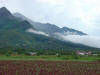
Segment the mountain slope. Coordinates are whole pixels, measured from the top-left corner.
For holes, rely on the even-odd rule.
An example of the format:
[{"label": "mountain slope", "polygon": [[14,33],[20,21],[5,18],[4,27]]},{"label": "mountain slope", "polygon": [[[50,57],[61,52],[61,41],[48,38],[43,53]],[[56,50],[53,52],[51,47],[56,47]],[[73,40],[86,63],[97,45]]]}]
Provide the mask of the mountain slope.
[{"label": "mountain slope", "polygon": [[64,34],[65,33],[69,35],[87,35],[87,34],[77,30],[65,27],[61,28],[53,24],[48,23],[44,24],[43,23],[35,22],[29,19],[23,15],[19,13],[15,13],[14,16],[21,20],[26,20],[30,22],[36,29],[47,33],[51,35],[54,35],[54,33],[60,33]]},{"label": "mountain slope", "polygon": [[47,37],[40,35],[33,34],[35,35],[31,34],[33,33],[23,32],[19,32],[15,30],[6,30],[8,31],[4,30],[6,31],[0,31],[0,36],[1,34],[0,41],[0,48],[4,47],[8,47],[21,48],[25,48],[23,49],[27,48],[31,49],[30,48],[38,50],[67,50],[65,51],[70,50],[78,50],[76,49],[81,50],[79,49],[84,50],[89,50],[87,49],[91,50],[95,49],[94,48],[78,44],[74,44],[70,42],[65,42],[55,39]]},{"label": "mountain slope", "polygon": [[[67,50],[65,51],[70,50],[94,50],[95,48],[90,47],[78,44],[75,44],[70,42],[66,42],[59,40],[58,40],[54,38],[41,35],[33,33],[27,32],[27,30],[31,28],[31,29],[36,30],[35,27],[34,27],[26,20],[20,20],[14,16],[12,15],[10,11],[3,7],[3,8],[0,9],[0,12],[2,12],[3,11],[1,10],[6,10],[2,13],[0,13],[0,15],[3,15],[3,16],[0,17],[0,48],[12,47],[16,49],[17,48],[29,49],[36,50]],[[58,26],[57,28],[55,26],[54,30],[55,28],[57,29],[58,28],[59,30]],[[4,17],[4,12],[5,14],[6,15],[8,16],[5,16]]]}]

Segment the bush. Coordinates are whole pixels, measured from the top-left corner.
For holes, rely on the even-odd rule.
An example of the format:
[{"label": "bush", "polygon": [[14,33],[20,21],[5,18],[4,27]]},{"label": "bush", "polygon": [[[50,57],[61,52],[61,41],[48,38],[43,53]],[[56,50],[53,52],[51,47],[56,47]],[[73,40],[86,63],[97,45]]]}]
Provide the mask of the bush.
[{"label": "bush", "polygon": [[7,53],[6,56],[11,56],[11,54]]},{"label": "bush", "polygon": [[72,56],[75,58],[73,59],[79,59],[79,56],[77,55]]}]

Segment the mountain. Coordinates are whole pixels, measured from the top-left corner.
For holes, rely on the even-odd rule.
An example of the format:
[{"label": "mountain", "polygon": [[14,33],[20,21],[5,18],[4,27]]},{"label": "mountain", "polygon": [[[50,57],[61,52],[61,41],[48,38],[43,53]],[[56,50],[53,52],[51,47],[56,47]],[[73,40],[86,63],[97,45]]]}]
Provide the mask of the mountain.
[{"label": "mountain", "polygon": [[[23,49],[23,53],[26,48],[27,52],[29,50],[48,50],[52,51],[56,50],[60,51],[65,50],[65,51],[72,50],[93,50],[97,48],[94,48],[86,46],[79,44],[72,43],[70,42],[66,42],[50,37],[34,33],[35,32],[29,32],[26,30],[30,29],[34,30],[34,31],[39,33],[38,29],[35,28],[37,27],[33,27],[37,25],[35,25],[33,26],[32,24],[25,19],[24,20],[18,19],[18,17],[13,16],[13,14],[8,10],[6,9],[8,8],[2,7],[4,8],[0,8],[0,17],[1,15],[0,20],[0,53],[2,50],[2,48],[7,48],[6,51],[7,51],[9,47],[12,48],[17,49],[15,48],[19,48]],[[58,27],[54,25],[43,24],[45,25],[44,26],[46,25],[47,27],[49,26],[53,29],[49,29],[48,34],[50,30],[51,31],[50,34],[52,31],[56,31],[55,32],[60,30],[59,27]],[[39,30],[41,28],[40,26]],[[37,24],[39,24],[38,22]],[[55,30],[56,29],[58,30]]]},{"label": "mountain", "polygon": [[32,24],[36,29],[49,34],[50,35],[54,35],[56,33],[60,33],[66,35],[64,34],[69,35],[87,35],[87,34],[77,30],[66,27],[63,27],[61,28],[53,24],[48,23],[44,24],[43,23],[35,22],[29,19],[23,15],[19,13],[15,13],[14,16],[21,20],[26,20]]},{"label": "mountain", "polygon": [[8,8],[3,7],[1,8],[0,9],[0,31],[3,30],[13,30],[11,29],[16,30],[22,31],[25,30],[29,28],[31,28],[35,29],[29,22],[25,20],[21,21],[17,20],[16,17],[15,18],[9,10],[6,9]]},{"label": "mountain", "polygon": [[8,8],[2,7],[0,10],[0,20],[7,19],[13,19],[15,17],[6,9]]}]

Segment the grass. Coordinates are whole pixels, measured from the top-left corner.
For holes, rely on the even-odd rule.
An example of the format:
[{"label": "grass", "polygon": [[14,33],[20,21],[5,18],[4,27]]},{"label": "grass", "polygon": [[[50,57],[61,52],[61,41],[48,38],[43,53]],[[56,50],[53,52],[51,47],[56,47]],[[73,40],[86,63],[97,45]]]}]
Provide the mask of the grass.
[{"label": "grass", "polygon": [[33,56],[22,55],[10,56],[0,55],[0,60],[41,60],[54,61],[65,61],[69,60],[74,61],[95,61],[99,59],[100,59],[100,57],[94,56],[82,56],[80,57],[79,55],[77,59],[70,55],[71,56],[63,55],[59,57],[54,55],[47,55]]}]

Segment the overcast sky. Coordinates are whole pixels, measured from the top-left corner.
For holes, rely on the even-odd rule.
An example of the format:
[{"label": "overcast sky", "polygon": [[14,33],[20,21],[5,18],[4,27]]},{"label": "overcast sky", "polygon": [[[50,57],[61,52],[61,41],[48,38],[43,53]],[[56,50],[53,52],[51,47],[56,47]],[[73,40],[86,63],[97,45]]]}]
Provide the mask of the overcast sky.
[{"label": "overcast sky", "polygon": [[62,27],[64,26],[72,28],[79,30],[80,30],[87,33],[91,35],[95,35],[100,36],[100,17],[99,19],[100,15],[100,0],[0,0],[0,7],[5,6],[12,12],[14,13],[15,12],[19,12],[30,18],[35,21],[42,22],[44,23],[47,22],[58,25],[58,26]]}]

